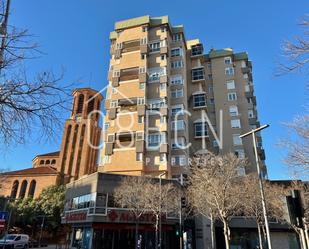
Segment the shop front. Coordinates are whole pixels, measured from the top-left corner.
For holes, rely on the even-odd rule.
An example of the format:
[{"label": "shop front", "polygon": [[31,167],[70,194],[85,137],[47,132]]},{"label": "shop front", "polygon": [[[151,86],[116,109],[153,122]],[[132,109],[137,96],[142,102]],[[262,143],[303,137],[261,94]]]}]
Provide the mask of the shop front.
[{"label": "shop front", "polygon": [[[71,231],[69,235],[70,247],[80,249],[135,249],[135,242],[136,226],[138,223],[138,244],[140,249],[155,249],[155,238],[156,232],[155,225],[156,221],[155,216],[151,213],[144,213],[137,221],[131,210],[116,207],[112,196],[114,187],[119,183],[120,176],[97,173],[84,178],[80,181],[75,181],[74,186],[67,185],[66,204],[64,214],[62,218],[62,223],[71,225]],[[162,249],[179,249],[180,242],[179,233],[179,217],[172,217],[162,214],[161,219]]]}]

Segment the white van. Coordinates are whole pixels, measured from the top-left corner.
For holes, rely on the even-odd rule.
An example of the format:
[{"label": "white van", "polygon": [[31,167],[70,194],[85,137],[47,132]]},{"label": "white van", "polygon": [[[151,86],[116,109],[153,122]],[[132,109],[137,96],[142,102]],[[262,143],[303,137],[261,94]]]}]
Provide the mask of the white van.
[{"label": "white van", "polygon": [[7,235],[0,239],[0,248],[9,249],[27,249],[28,247],[29,240],[29,236],[25,234],[7,234]]}]

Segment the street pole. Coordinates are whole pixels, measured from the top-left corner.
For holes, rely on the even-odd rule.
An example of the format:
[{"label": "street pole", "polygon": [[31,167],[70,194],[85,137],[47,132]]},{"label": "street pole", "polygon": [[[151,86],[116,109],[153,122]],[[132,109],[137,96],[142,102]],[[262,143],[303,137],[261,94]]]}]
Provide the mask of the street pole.
[{"label": "street pole", "polygon": [[259,187],[261,196],[262,206],[264,219],[266,231],[267,241],[268,245],[268,249],[272,249],[271,239],[269,227],[269,224],[267,216],[267,210],[265,198],[264,187],[263,183],[262,176],[259,163],[259,159],[257,151],[256,138],[255,133],[260,131],[264,129],[269,127],[269,125],[264,125],[251,131],[247,133],[240,136],[240,138],[243,138],[247,136],[252,135],[254,149],[256,165],[257,169],[259,183]]},{"label": "street pole", "polygon": [[41,242],[43,229],[45,220],[45,215],[43,215],[43,217],[41,225],[40,233],[39,242],[39,246],[41,246]]},{"label": "street pole", "polygon": [[179,220],[179,231],[180,235],[179,233],[180,241],[180,249],[184,248],[183,247],[183,237],[182,239],[183,235],[182,222],[182,200],[180,197],[180,205]]},{"label": "street pole", "polygon": [[162,203],[162,176],[166,175],[166,172],[164,172],[159,175],[159,191],[160,196],[159,211],[159,247],[160,249],[163,247],[161,246],[162,240],[162,217],[161,213]]}]

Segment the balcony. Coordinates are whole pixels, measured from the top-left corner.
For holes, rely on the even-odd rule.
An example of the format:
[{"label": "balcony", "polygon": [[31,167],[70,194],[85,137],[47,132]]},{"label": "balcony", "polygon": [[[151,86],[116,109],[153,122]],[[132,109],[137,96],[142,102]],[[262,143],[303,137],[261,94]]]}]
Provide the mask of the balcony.
[{"label": "balcony", "polygon": [[203,45],[201,44],[198,44],[191,46],[191,57],[195,57],[202,56],[203,54]]},{"label": "balcony", "polygon": [[254,96],[253,93],[253,86],[251,85],[246,85],[245,88],[245,96],[246,98],[250,98]]},{"label": "balcony", "polygon": [[139,39],[137,40],[128,41],[123,43],[122,44],[122,53],[124,53],[140,50],[140,41]]},{"label": "balcony", "polygon": [[249,74],[247,75],[251,74],[251,67],[250,69],[247,65],[246,67],[242,67],[241,70],[243,74]]},{"label": "balcony", "polygon": [[126,81],[139,79],[139,68],[137,67],[132,68],[123,69],[120,71],[120,75],[119,79],[120,83],[122,81]]},{"label": "balcony", "polygon": [[252,117],[248,119],[249,121],[249,125],[256,125],[257,123],[258,122],[256,117]]},{"label": "balcony", "polygon": [[266,158],[264,149],[261,147],[257,147],[257,151],[261,161],[262,159],[264,161]]},{"label": "balcony", "polygon": [[132,133],[118,133],[117,135],[117,139],[115,140],[114,147],[116,149],[132,148],[135,147],[135,135]]}]

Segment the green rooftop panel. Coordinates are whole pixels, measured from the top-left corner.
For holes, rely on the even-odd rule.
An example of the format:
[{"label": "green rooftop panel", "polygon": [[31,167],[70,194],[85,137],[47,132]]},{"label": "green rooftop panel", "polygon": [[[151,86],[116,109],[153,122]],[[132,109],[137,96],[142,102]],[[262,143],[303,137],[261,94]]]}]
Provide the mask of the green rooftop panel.
[{"label": "green rooftop panel", "polygon": [[219,57],[228,56],[233,54],[233,50],[230,48],[225,48],[227,49],[214,50],[210,50],[209,54],[209,58],[215,58]]},{"label": "green rooftop panel", "polygon": [[111,32],[110,33],[110,37],[109,35],[110,40],[117,39],[117,32],[113,31]]},{"label": "green rooftop panel", "polygon": [[138,26],[144,24],[150,23],[150,16],[148,15],[144,16],[143,16],[135,18],[125,20],[121,21],[115,23],[115,30],[123,29]]},{"label": "green rooftop panel", "polygon": [[184,28],[183,25],[179,25],[175,26],[172,26],[172,32],[175,33],[181,33],[182,32],[183,33],[184,32]]},{"label": "green rooftop panel", "polygon": [[168,24],[169,22],[169,17],[167,16],[162,16],[160,17],[156,17],[150,18],[150,25],[152,26],[156,26],[164,24]]},{"label": "green rooftop panel", "polygon": [[237,53],[234,55],[234,59],[237,60],[244,60],[248,59],[248,54],[245,52],[239,52],[241,53]]}]

